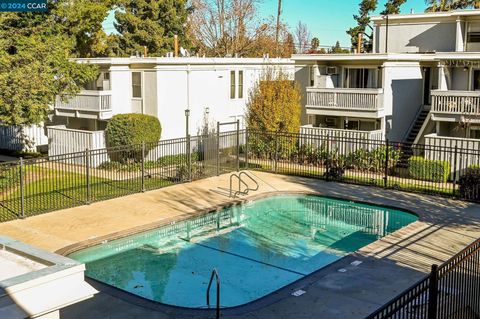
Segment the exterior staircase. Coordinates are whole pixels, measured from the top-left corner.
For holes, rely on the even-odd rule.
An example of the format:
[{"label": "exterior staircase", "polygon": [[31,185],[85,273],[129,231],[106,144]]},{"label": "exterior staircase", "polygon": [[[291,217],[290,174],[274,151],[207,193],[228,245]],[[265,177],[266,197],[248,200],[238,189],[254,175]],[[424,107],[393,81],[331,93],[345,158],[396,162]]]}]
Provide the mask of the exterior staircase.
[{"label": "exterior staircase", "polygon": [[409,144],[413,144],[423,125],[428,115],[429,111],[430,110],[422,110],[419,114],[407,137],[405,141],[405,143]]},{"label": "exterior staircase", "polygon": [[429,114],[429,110],[422,109],[419,113],[406,138],[402,146],[402,150],[400,159],[400,163],[406,164],[409,158],[414,155],[414,150],[413,152],[412,146],[425,123]]}]

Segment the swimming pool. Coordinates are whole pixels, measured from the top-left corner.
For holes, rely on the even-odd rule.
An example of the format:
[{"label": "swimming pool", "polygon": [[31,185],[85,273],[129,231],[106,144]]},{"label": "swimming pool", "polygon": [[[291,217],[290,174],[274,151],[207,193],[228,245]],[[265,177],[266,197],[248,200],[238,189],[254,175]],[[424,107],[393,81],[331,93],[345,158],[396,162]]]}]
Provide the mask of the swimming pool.
[{"label": "swimming pool", "polygon": [[[219,211],[92,247],[73,253],[69,257],[87,264],[87,276],[142,297],[168,305],[192,308],[202,308],[206,306],[205,296],[212,269],[217,268],[221,283],[221,307],[232,307],[245,304],[265,296],[308,275],[373,242],[417,220],[415,215],[399,210],[310,195],[280,195],[266,198],[227,208]],[[215,289],[212,289],[212,300],[215,300]]]}]

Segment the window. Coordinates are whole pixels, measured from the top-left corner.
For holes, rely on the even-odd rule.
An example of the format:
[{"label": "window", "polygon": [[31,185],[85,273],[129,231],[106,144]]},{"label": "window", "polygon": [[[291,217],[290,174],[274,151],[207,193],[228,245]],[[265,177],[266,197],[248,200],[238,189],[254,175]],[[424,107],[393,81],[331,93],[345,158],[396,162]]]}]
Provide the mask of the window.
[{"label": "window", "polygon": [[480,69],[479,71],[478,69],[473,71],[473,88],[475,91],[479,91],[480,89]]},{"label": "window", "polygon": [[135,98],[142,98],[142,73],[140,72],[132,72],[132,97]]},{"label": "window", "polygon": [[345,82],[348,88],[377,88],[377,69],[369,68],[347,68],[345,76]]},{"label": "window", "polygon": [[243,84],[244,80],[243,75],[243,71],[239,71],[238,76],[238,97],[239,99],[243,99],[244,93],[244,86]]},{"label": "window", "polygon": [[472,127],[470,130],[470,138],[475,139],[480,139],[480,127]]},{"label": "window", "polygon": [[104,78],[104,80],[110,80],[110,73],[109,72],[105,72],[104,74],[103,72]]},{"label": "window", "polygon": [[235,71],[231,71],[230,74],[230,97],[231,99],[235,99],[236,95],[235,93],[236,89],[236,84]]}]

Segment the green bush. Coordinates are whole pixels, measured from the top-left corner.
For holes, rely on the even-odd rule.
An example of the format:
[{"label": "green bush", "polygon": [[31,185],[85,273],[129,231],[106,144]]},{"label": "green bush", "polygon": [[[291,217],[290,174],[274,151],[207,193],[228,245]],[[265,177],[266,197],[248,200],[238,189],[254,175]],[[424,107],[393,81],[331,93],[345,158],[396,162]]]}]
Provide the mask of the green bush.
[{"label": "green bush", "polygon": [[[161,126],[159,120],[153,116],[142,114],[121,114],[113,116],[107,125],[106,131],[107,147],[113,147],[139,145],[145,142],[145,155],[156,146],[161,136]],[[141,158],[141,147],[136,147],[128,151],[124,152],[118,151],[110,154],[113,159],[120,162],[125,162],[129,160],[139,161]]]},{"label": "green bush", "polygon": [[464,175],[460,177],[459,183],[460,187],[460,194],[464,199],[473,200],[480,200],[480,165],[471,165],[466,171]]},{"label": "green bush", "polygon": [[422,157],[414,156],[409,159],[409,173],[412,178],[420,180],[435,182],[446,182],[450,175],[450,163],[446,161],[436,160],[427,160]]}]

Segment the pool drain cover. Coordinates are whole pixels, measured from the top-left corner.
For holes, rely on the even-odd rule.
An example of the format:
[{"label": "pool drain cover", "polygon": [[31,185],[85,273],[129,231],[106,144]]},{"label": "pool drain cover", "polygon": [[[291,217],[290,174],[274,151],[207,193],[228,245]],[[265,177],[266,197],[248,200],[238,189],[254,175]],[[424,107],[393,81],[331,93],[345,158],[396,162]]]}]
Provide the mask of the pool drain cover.
[{"label": "pool drain cover", "polygon": [[298,290],[292,293],[292,296],[298,297],[303,295],[306,294],[306,291],[299,289],[301,290]]}]

